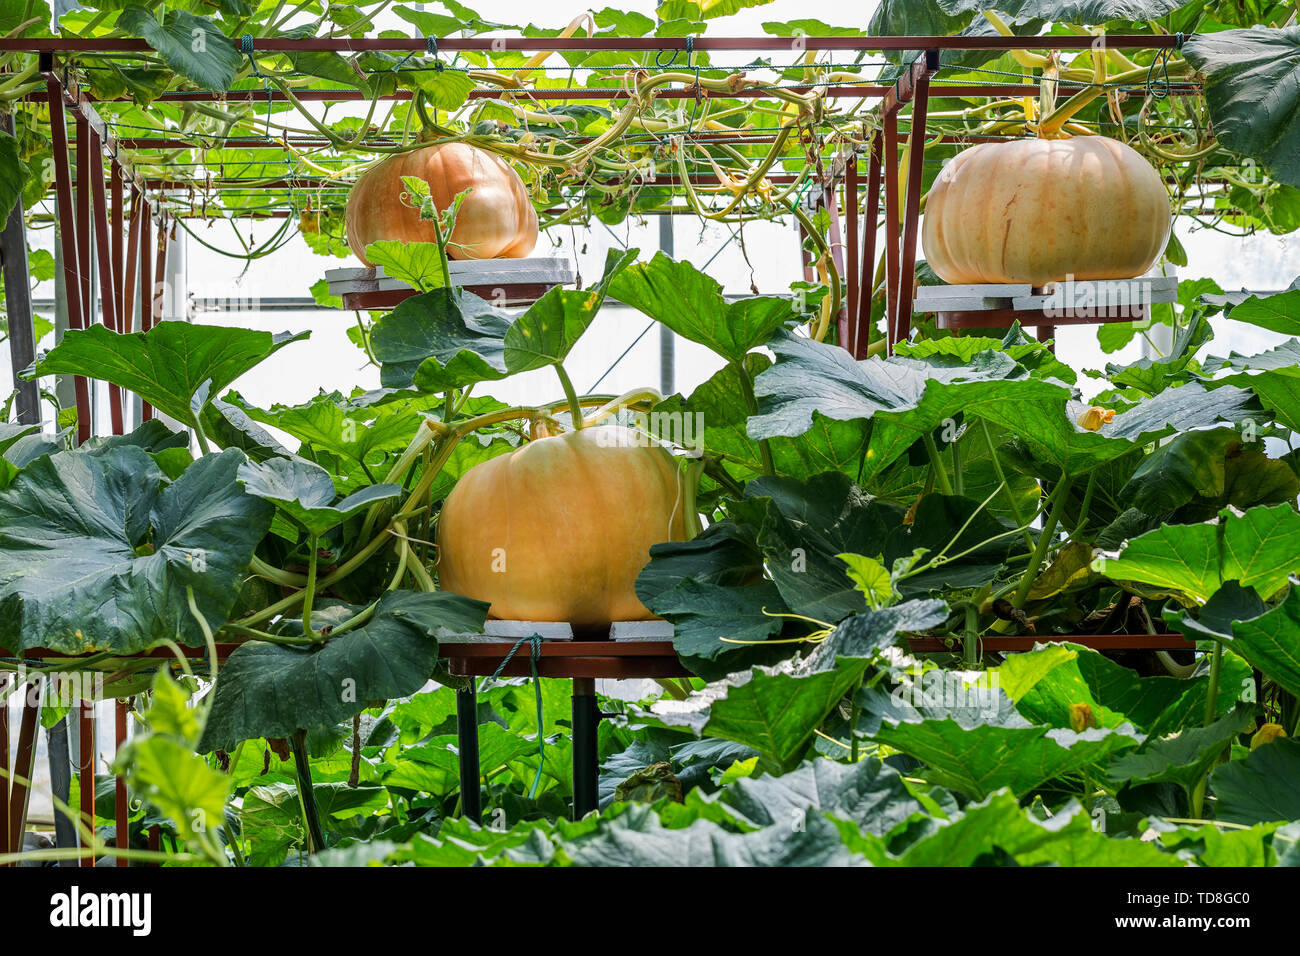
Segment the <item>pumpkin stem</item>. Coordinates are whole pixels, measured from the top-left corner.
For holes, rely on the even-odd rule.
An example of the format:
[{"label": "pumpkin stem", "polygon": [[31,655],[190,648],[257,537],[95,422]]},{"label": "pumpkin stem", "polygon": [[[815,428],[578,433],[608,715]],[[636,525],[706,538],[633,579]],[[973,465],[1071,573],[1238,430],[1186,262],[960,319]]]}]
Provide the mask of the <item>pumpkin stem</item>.
[{"label": "pumpkin stem", "polygon": [[574,430],[581,430],[584,425],[582,407],[571,380],[563,367],[562,363],[556,362],[554,367],[559,378],[567,400]]}]

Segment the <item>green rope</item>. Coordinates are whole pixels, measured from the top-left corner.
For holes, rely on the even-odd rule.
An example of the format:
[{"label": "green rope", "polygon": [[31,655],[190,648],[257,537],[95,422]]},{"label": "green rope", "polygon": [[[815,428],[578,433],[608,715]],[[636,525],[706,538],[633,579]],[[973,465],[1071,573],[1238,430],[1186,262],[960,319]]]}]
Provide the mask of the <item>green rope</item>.
[{"label": "green rope", "polygon": [[542,639],[540,635],[535,633],[531,636],[519,638],[491,676],[491,680],[498,678],[521,646],[527,642],[530,646],[530,668],[535,692],[536,718],[539,764],[527,796],[530,800],[535,798],[542,777],[545,745],[544,736],[543,703],[541,688],[537,667]]}]

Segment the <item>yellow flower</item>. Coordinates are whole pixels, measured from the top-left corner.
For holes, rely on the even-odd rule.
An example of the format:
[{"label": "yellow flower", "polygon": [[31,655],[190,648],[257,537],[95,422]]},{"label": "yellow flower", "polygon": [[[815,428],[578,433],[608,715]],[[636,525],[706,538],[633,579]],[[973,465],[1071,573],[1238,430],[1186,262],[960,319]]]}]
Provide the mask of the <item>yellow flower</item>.
[{"label": "yellow flower", "polygon": [[1097,718],[1090,705],[1085,703],[1069,704],[1069,711],[1071,728],[1076,732],[1080,733],[1089,728],[1095,728],[1099,726]]},{"label": "yellow flower", "polygon": [[1287,737],[1287,733],[1281,725],[1274,723],[1264,723],[1252,737],[1250,748],[1253,751],[1259,747],[1272,741],[1280,737]]},{"label": "yellow flower", "polygon": [[1091,431],[1099,431],[1103,425],[1113,422],[1116,411],[1096,406],[1092,406],[1077,418],[1077,424],[1084,429]]}]

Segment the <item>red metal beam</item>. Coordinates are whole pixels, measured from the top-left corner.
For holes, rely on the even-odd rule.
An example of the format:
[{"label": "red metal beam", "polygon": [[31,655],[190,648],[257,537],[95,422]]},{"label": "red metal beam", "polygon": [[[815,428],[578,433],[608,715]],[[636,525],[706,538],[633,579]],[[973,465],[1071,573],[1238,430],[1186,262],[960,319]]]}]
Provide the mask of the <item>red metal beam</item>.
[{"label": "red metal beam", "polygon": [[898,148],[897,111],[886,111],[882,115],[883,135],[882,161],[884,169],[885,211],[886,309],[885,333],[890,348],[893,344],[892,338],[895,322],[899,268],[899,250],[898,167],[899,163]]},{"label": "red metal beam", "polygon": [[121,299],[121,310],[119,314],[119,331],[125,333],[133,331],[135,311],[137,300],[137,280],[140,261],[142,219],[147,217],[149,208],[148,201],[138,192],[133,198],[133,204],[131,212]]},{"label": "red metal beam", "polygon": [[[77,224],[79,216],[78,206],[74,202],[69,149],[61,88],[58,78],[47,72],[46,77],[51,134],[52,152],[55,171],[56,207],[59,224],[59,234],[69,326],[75,328],[84,328],[84,305],[80,267],[82,259],[79,248]],[[74,376],[73,382],[78,419],[78,434],[79,442],[89,437],[90,401],[88,381],[82,376]]]},{"label": "red metal beam", "polygon": [[[93,198],[93,232],[98,258],[98,269],[100,292],[100,303],[103,325],[113,331],[118,331],[117,317],[118,293],[114,279],[119,267],[115,269],[113,242],[106,205],[105,184],[99,165],[99,158],[102,154],[102,145],[98,135],[92,128],[89,132],[89,165],[94,166],[90,173]],[[120,387],[110,383],[108,388],[110,419],[112,434],[117,435],[123,434],[122,396]]]},{"label": "red metal beam", "polygon": [[841,332],[840,344],[853,355],[854,349],[853,336],[856,332],[857,306],[859,291],[859,273],[858,252],[860,224],[858,209],[860,196],[859,183],[858,156],[856,149],[850,148],[847,155],[844,185],[845,247],[845,272],[847,276],[846,315],[847,319]]},{"label": "red metal beam", "polygon": [[[40,700],[41,690],[39,686],[34,691],[30,683],[19,688],[19,693],[23,695],[23,707],[16,750],[9,769],[13,776],[10,782],[8,830],[11,850],[16,852],[22,849],[36,748],[36,739],[39,726]],[[31,703],[33,692],[36,696],[36,704]]]},{"label": "red metal beam", "polygon": [[114,314],[120,318],[123,311],[122,300],[124,289],[124,273],[123,249],[124,231],[123,186],[120,166],[115,157],[110,163],[111,236],[112,268],[113,285],[116,293]]},{"label": "red metal beam", "polygon": [[875,275],[875,255],[882,172],[881,166],[882,138],[878,133],[872,136],[869,148],[869,165],[867,189],[862,220],[862,246],[859,270],[860,286],[857,315],[853,338],[853,352],[855,359],[866,359],[871,337],[872,297]]},{"label": "red metal beam", "polygon": [[[154,267],[159,254],[153,244],[153,218],[146,214],[141,220],[140,251],[140,283],[141,331],[146,331],[153,325],[155,293]],[[142,402],[141,422],[152,418],[152,409],[148,402]],[[160,223],[159,232],[163,229]]]},{"label": "red metal beam", "polygon": [[903,228],[899,282],[896,289],[897,301],[894,312],[895,326],[892,333],[891,345],[906,340],[910,329],[921,191],[930,77],[939,67],[939,54],[937,50],[928,50],[917,61],[921,68],[913,71],[911,89],[906,91],[912,101],[912,122],[909,138],[907,189],[903,214]]}]

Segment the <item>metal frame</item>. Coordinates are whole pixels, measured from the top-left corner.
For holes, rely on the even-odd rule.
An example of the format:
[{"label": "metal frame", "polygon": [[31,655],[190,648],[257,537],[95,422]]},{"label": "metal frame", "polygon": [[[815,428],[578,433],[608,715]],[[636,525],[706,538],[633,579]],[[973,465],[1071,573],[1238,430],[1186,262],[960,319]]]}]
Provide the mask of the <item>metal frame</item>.
[{"label": "metal frame", "polygon": [[[103,325],[117,332],[133,332],[137,295],[141,300],[142,328],[150,328],[156,319],[158,295],[153,280],[165,259],[165,243],[152,255],[152,226],[159,222],[159,236],[164,235],[165,211],[148,197],[146,181],[136,174],[86,96],[56,73],[50,53],[41,53],[38,66],[47,84],[43,100],[49,105],[59,243],[70,329],[87,329],[96,319],[92,273],[98,273],[98,303]],[[35,674],[18,692],[25,694],[17,753],[8,753],[8,700],[0,708],[0,770],[5,771],[0,793],[0,853],[22,849],[43,679]],[[19,390],[19,420],[25,423],[40,424],[36,381],[20,382],[18,374],[35,360],[22,208],[20,202],[11,212],[0,243],[11,323],[11,354]],[[94,825],[95,706],[85,702],[76,709],[80,743],[78,759],[81,825]],[[78,444],[93,436],[94,420],[91,391],[86,377],[74,376]],[[126,428],[123,391],[109,385],[108,400],[111,434],[122,435]],[[127,847],[125,784],[119,777],[116,787],[117,847]],[[127,702],[115,701],[114,737],[118,749],[127,741]],[[74,136],[68,137],[66,109],[72,111]],[[94,865],[89,853],[79,858],[82,866]]]},{"label": "metal frame", "polygon": [[[879,129],[865,145],[867,172],[864,185],[855,148],[820,181],[821,199],[832,218],[831,255],[847,286],[847,297],[836,320],[840,343],[857,359],[867,356],[881,188],[884,193],[887,345],[906,339],[910,325],[926,120],[930,96],[1033,95],[1036,84],[933,84],[941,50],[1088,49],[1092,36],[980,37],[803,37],[803,49],[857,52],[921,51],[895,84],[824,88],[825,95],[880,98]],[[91,274],[97,271],[103,324],[118,332],[134,331],[137,298],[142,332],[160,320],[169,236],[175,238],[175,220],[147,192],[191,185],[141,178],[120,151],[121,147],[151,148],[171,141],[164,136],[116,142],[85,93],[55,69],[54,54],[154,52],[144,40],[125,38],[68,38],[0,39],[0,51],[35,52],[47,89],[28,98],[49,105],[55,173],[56,212],[70,328],[85,329],[96,319]],[[572,678],[576,816],[595,808],[598,710],[593,688],[596,676],[678,676],[686,674],[670,644],[600,641],[544,644],[538,673]],[[675,38],[436,38],[440,51],[773,51],[790,49],[789,38],[767,36]],[[16,751],[10,754],[7,703],[0,711],[0,853],[21,849],[43,682],[37,675],[20,689],[37,700],[24,702]],[[22,213],[19,207],[9,216],[0,245],[10,313],[14,372],[34,358]],[[425,52],[425,37],[257,39],[258,52],[359,51]],[[457,699],[462,781],[479,776],[475,695],[462,692]],[[77,716],[82,733],[80,765],[83,823],[94,820],[94,711],[83,705]],[[1188,646],[1178,635],[1050,636],[1095,647],[1168,648]],[[280,92],[249,89],[223,92],[194,91],[163,94],[164,102],[281,100]],[[454,659],[465,674],[498,664],[510,645],[478,645]],[[1117,49],[1174,49],[1178,40],[1171,35],[1108,35],[1106,44]],[[528,91],[531,99],[613,99],[627,97],[627,91],[553,88]],[[91,437],[93,424],[89,382],[78,375],[74,379],[79,442]],[[899,114],[911,102],[906,195],[899,210]],[[39,423],[35,382],[20,386],[19,420]],[[298,100],[337,101],[363,98],[358,90],[295,90]],[[120,435],[127,422],[121,388],[109,388],[110,428]],[[1030,635],[984,639],[990,650],[1026,650],[1041,638]],[[127,846],[125,785],[119,777],[116,787],[117,847]],[[119,749],[127,739],[127,702],[115,702],[114,734]],[[480,811],[478,787],[463,788],[465,812],[476,820]],[[910,644],[918,653],[948,649],[941,638],[914,638]],[[698,90],[658,90],[661,98],[699,98]],[[284,140],[248,140],[247,148],[284,148]],[[1194,84],[1171,84],[1171,95],[1196,94]],[[510,91],[474,90],[472,99],[508,96]],[[528,673],[526,660],[514,660],[505,673]],[[762,88],[728,93],[728,97],[762,97]],[[69,140],[65,109],[73,112],[74,134]],[[235,645],[219,645],[218,658],[224,661]],[[169,658],[172,652],[161,649],[140,656]],[[957,136],[953,143],[998,139]],[[385,99],[408,99],[409,91],[396,91]],[[0,693],[14,680],[0,674]],[[144,403],[142,419],[153,418],[153,410]],[[720,137],[696,134],[701,143]],[[159,845],[155,827],[149,845]],[[286,179],[280,188],[303,183]],[[657,181],[678,184],[673,175]],[[1085,86],[1062,82],[1063,89]]]}]

